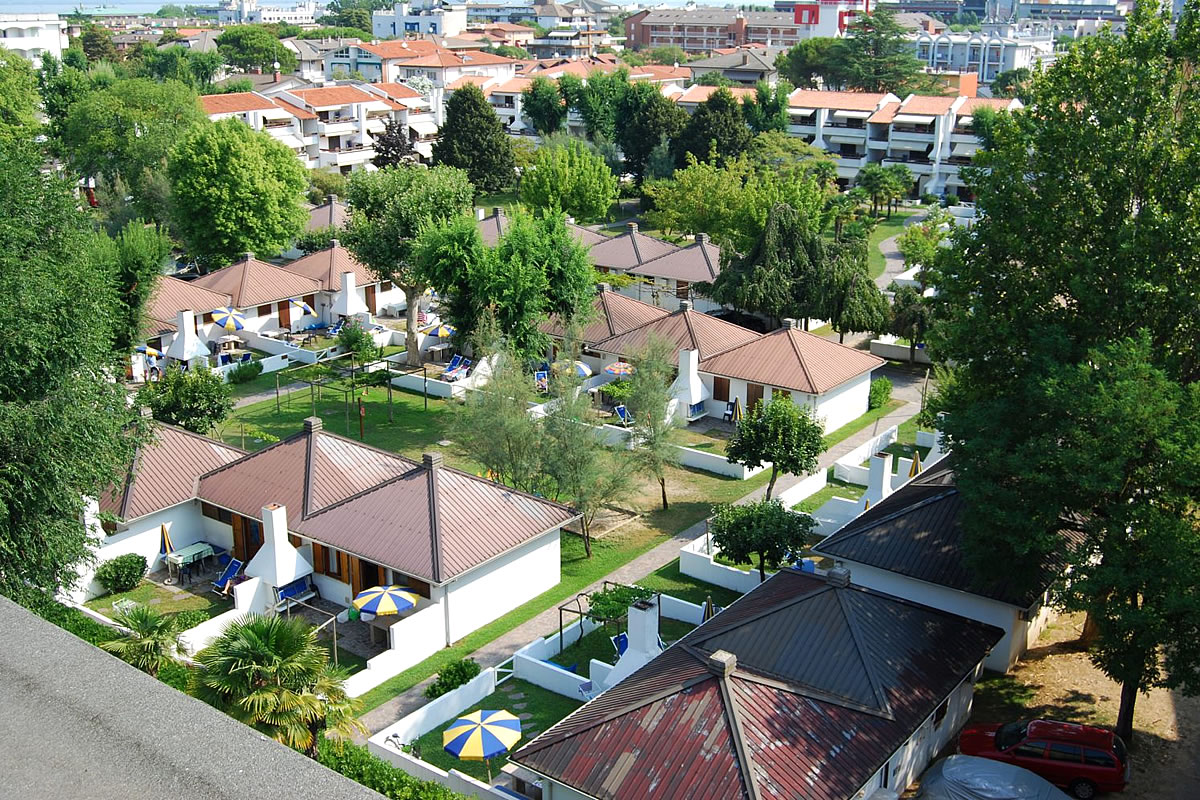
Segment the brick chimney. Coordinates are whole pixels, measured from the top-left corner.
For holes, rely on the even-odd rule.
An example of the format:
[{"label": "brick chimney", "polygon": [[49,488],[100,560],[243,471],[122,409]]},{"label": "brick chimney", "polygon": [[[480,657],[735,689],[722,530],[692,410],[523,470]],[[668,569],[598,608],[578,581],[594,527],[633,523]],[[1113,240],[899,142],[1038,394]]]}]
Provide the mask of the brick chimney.
[{"label": "brick chimney", "polygon": [[697,233],[695,236],[695,242],[702,245],[708,243],[710,239],[709,235],[706,233]]},{"label": "brick chimney", "polygon": [[255,260],[255,253],[252,251],[246,251],[243,255],[243,260],[248,262],[254,260]]},{"label": "brick chimney", "polygon": [[892,468],[893,454],[883,451],[875,454],[870,458],[868,481],[868,487],[865,497],[874,505],[891,494],[892,490]]},{"label": "brick chimney", "polygon": [[327,194],[326,197],[326,202],[329,204],[333,204],[337,202],[338,198],[338,194]]}]

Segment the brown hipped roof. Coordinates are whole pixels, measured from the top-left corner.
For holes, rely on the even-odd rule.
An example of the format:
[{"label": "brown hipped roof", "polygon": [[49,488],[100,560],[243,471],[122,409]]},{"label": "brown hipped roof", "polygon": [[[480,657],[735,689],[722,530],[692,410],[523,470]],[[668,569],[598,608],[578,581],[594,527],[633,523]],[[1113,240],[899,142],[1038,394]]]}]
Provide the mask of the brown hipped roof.
[{"label": "brown hipped roof", "polygon": [[229,295],[233,305],[239,308],[246,308],[310,294],[321,289],[320,284],[315,280],[250,257],[244,257],[239,261],[221,270],[197,278],[193,283],[204,288]]},{"label": "brown hipped roof", "polygon": [[238,113],[256,110],[271,110],[277,107],[272,100],[255,92],[237,92],[237,93],[202,95],[199,99],[206,114]]},{"label": "brown hipped roof", "polygon": [[724,800],[770,798],[844,800],[855,795],[986,656],[1005,633],[999,628],[870,590],[783,569],[631,675],[517,750],[511,760],[587,795],[608,800]]},{"label": "brown hipped roof", "polygon": [[711,242],[706,234],[699,234],[693,243],[648,261],[629,270],[630,274],[677,280],[692,283],[713,281],[720,272],[720,248]]},{"label": "brown hipped roof", "polygon": [[349,220],[349,211],[346,204],[335,199],[314,207],[309,213],[309,221],[307,227],[307,231],[311,232],[331,227],[336,228],[343,228]]},{"label": "brown hipped roof", "polygon": [[[696,84],[687,88],[682,94],[675,98],[676,103],[688,103],[697,104],[707,101],[720,87]],[[744,102],[749,98],[755,96],[756,90],[748,87],[726,87],[738,102]]]},{"label": "brown hipped roof", "polygon": [[593,347],[605,353],[630,355],[644,349],[653,335],[670,342],[676,349],[697,350],[700,359],[758,339],[760,334],[737,325],[687,308],[679,310],[597,343]]},{"label": "brown hipped roof", "polygon": [[100,511],[112,513],[123,520],[132,520],[192,499],[196,494],[198,476],[245,456],[244,451],[230,445],[162,423],[154,423],[152,440],[139,446],[123,482],[102,493],[98,500]]},{"label": "brown hipped roof", "polygon": [[[603,290],[598,292],[592,304],[592,312],[589,321],[579,332],[580,344],[590,345],[618,334],[623,333],[647,322],[668,315],[667,311],[663,309],[626,296],[611,290]],[[539,326],[540,330],[552,336],[561,337],[566,336],[566,328],[555,315]]]},{"label": "brown hipped roof", "polygon": [[347,249],[334,239],[333,246],[310,254],[287,264],[285,269],[317,280],[325,291],[341,291],[342,273],[352,271],[355,275],[356,287],[378,283],[379,279],[364,265],[357,261]]},{"label": "brown hipped roof", "polygon": [[631,223],[624,234],[600,242],[591,248],[591,254],[594,264],[599,267],[618,270],[627,270],[679,249],[675,245],[639,232],[636,225]]},{"label": "brown hipped roof", "polygon": [[441,49],[434,41],[413,39],[409,40],[396,40],[373,43],[361,43],[356,46],[378,56],[383,59],[412,58],[433,53]]},{"label": "brown hipped roof", "polygon": [[[487,216],[477,222],[477,227],[484,242],[489,246],[495,246],[503,234],[508,231],[509,223],[505,210],[501,207],[497,207]],[[568,230],[576,240],[585,247],[591,247],[596,244],[609,241],[604,235],[583,226],[568,222],[566,226]]]},{"label": "brown hipped roof", "polygon": [[707,358],[703,356],[699,366],[700,371],[724,377],[736,378],[815,395],[821,394],[849,380],[872,370],[884,363],[882,358],[825,339],[798,329],[784,327],[742,345],[729,349]]},{"label": "brown hipped roof", "polygon": [[201,314],[226,306],[231,302],[230,295],[209,289],[195,283],[164,275],[157,278],[146,311],[147,323],[145,327],[150,335],[176,330],[175,318],[179,311],[189,309]]}]

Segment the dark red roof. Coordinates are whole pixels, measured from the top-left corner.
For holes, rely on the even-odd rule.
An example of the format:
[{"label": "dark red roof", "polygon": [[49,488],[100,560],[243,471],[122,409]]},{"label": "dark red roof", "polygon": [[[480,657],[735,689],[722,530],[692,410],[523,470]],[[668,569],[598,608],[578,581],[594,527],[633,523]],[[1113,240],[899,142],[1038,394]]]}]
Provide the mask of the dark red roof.
[{"label": "dark red roof", "polygon": [[[514,753],[512,760],[571,788],[605,800],[649,800],[684,797],[694,800],[749,798],[836,800],[852,797],[976,667],[1004,634],[1001,629],[860,587],[836,585],[821,578],[784,569],[626,679],[587,704]],[[728,675],[709,659],[720,650],[737,658]]]}]

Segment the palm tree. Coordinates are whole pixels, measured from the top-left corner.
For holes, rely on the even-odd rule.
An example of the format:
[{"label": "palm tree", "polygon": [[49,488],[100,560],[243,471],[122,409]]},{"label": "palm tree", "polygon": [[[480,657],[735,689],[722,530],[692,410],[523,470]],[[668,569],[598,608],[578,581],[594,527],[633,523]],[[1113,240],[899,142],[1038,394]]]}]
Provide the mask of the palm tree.
[{"label": "palm tree", "polygon": [[329,652],[317,642],[316,630],[300,619],[252,615],[229,626],[221,636],[196,656],[200,669],[193,675],[192,694],[278,741],[316,758],[319,741],[325,732],[344,738],[367,730],[356,718],[362,702],[346,695],[344,686],[345,672],[329,667]]},{"label": "palm tree", "polygon": [[869,193],[871,199],[872,213],[876,214],[880,205],[880,200],[886,193],[890,182],[888,174],[882,165],[873,163],[865,166],[859,173],[856,183]]},{"label": "palm tree", "polygon": [[[914,180],[912,172],[905,164],[895,163],[884,168],[892,182],[889,200],[894,202],[908,196],[912,189]],[[891,206],[889,206],[889,215],[890,217]]]},{"label": "palm tree", "polygon": [[115,616],[115,621],[130,632],[99,643],[102,648],[152,676],[156,676],[162,666],[172,658],[172,652],[176,646],[180,631],[174,616],[165,616],[146,606],[136,605],[128,610],[119,612]]}]

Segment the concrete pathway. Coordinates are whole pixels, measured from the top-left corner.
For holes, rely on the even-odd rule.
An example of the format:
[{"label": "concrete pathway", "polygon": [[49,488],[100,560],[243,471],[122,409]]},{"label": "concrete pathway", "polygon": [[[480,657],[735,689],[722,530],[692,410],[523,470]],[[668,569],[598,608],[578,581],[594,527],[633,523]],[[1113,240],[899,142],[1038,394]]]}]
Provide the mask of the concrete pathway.
[{"label": "concrete pathway", "polygon": [[[886,368],[881,372],[894,381],[893,398],[905,400],[905,405],[835,445],[823,454],[818,462],[820,469],[827,469],[839,458],[892,425],[898,425],[920,412],[920,381],[905,371]],[[704,534],[706,522],[701,521],[644,553],[585,588],[584,594],[600,589],[605,580],[625,584],[634,583],[678,558],[680,547]],[[469,654],[483,667],[493,667],[510,657],[514,651],[540,637],[544,637],[557,630],[559,625],[559,612],[556,604]],[[363,715],[360,719],[373,734],[426,704],[423,692],[434,679],[429,678]],[[775,489],[777,493],[799,482],[803,477],[784,475],[777,480]],[[764,485],[742,497],[737,503],[756,501],[766,495]],[[366,737],[359,737],[360,744]]]},{"label": "concrete pathway", "polygon": [[[261,402],[267,400],[275,400],[276,392],[275,388],[271,389],[237,399],[234,404],[235,409]],[[281,385],[279,389],[281,398],[282,399],[284,393],[290,390],[298,390],[306,388],[306,384],[300,383],[293,383],[288,385]]]}]

